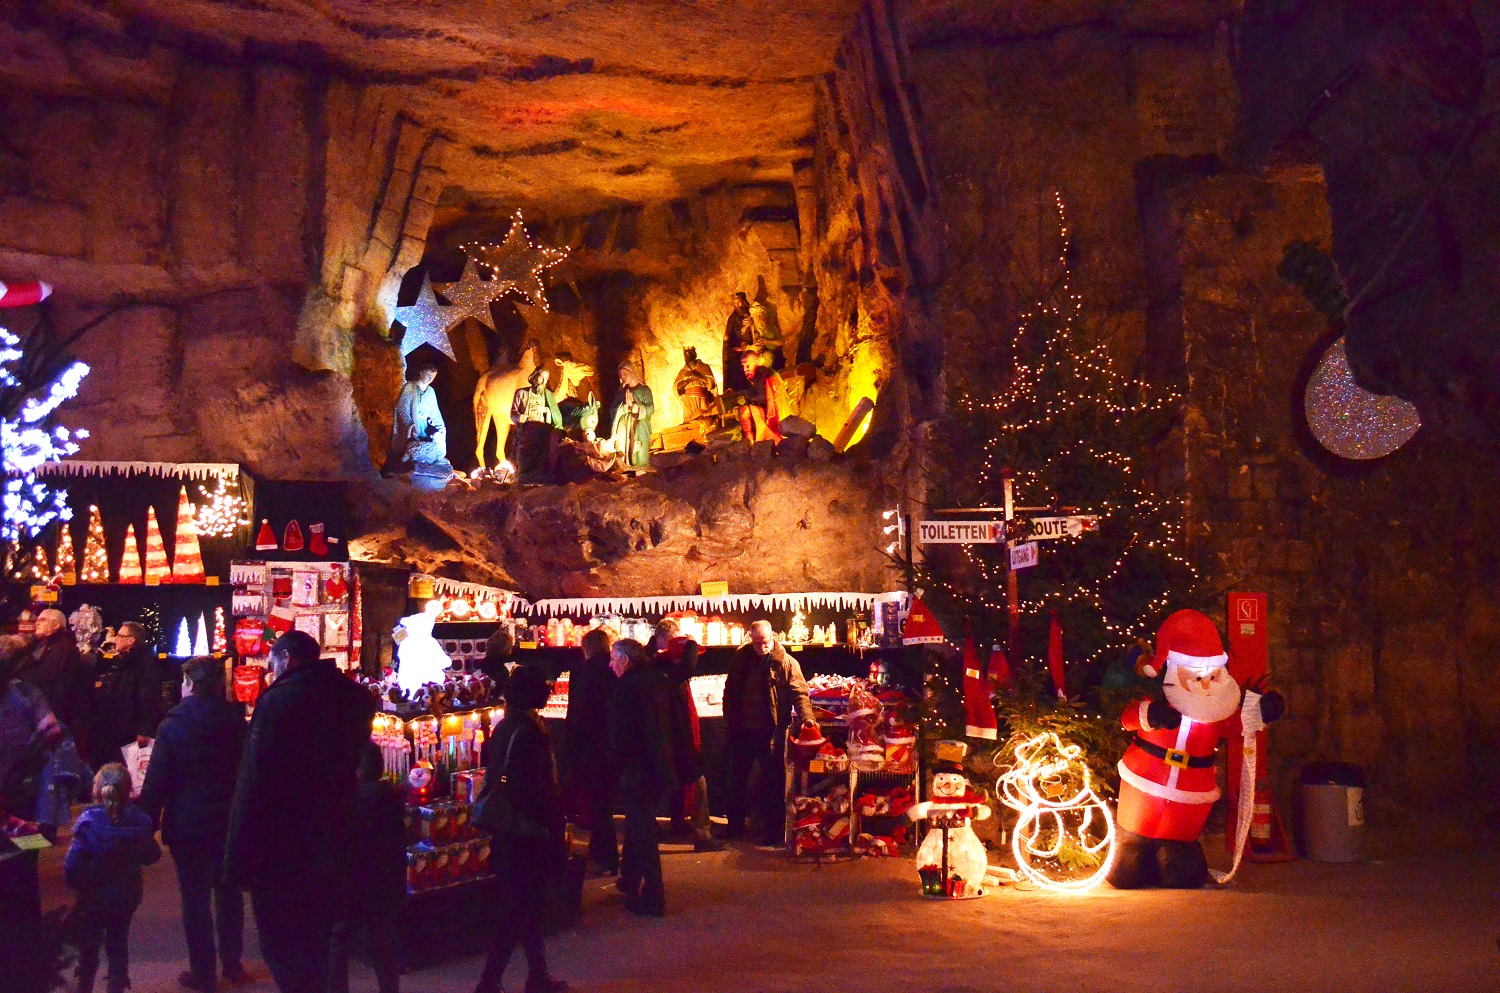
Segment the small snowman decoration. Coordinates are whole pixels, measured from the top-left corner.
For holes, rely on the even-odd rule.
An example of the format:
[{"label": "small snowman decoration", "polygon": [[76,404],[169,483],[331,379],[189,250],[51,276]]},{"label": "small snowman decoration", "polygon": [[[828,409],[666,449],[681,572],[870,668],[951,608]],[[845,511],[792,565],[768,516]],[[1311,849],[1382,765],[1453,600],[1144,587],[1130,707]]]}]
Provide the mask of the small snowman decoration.
[{"label": "small snowman decoration", "polygon": [[937,764],[930,786],[931,799],[916,804],[907,812],[911,821],[928,820],[931,827],[918,849],[917,864],[924,896],[943,899],[962,899],[983,896],[982,885],[988,862],[984,846],[974,832],[970,822],[991,817],[991,809],[983,801],[983,797],[971,788],[961,765],[967,753],[967,744],[960,741],[941,741],[937,747]]},{"label": "small snowman decoration", "polygon": [[440,684],[444,682],[446,670],[451,667],[452,661],[432,634],[436,618],[433,613],[424,611],[401,619],[392,636],[397,646],[397,684],[409,697],[428,684]]}]

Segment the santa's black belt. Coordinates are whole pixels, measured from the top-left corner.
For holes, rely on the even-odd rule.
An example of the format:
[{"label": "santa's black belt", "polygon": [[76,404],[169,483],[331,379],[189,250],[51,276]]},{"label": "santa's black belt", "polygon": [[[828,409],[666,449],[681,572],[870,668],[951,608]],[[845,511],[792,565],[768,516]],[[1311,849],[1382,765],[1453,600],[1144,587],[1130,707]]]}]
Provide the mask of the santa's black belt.
[{"label": "santa's black belt", "polygon": [[1164,748],[1137,736],[1134,740],[1133,744],[1149,755],[1165,761],[1170,765],[1180,768],[1210,768],[1214,766],[1215,760],[1213,755],[1203,756],[1192,756],[1181,750]]}]

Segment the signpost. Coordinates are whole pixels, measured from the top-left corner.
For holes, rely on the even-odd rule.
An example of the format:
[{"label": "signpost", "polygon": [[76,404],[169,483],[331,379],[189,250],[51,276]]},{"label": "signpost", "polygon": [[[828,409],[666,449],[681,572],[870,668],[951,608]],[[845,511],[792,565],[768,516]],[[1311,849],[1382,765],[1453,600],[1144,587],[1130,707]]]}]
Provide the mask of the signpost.
[{"label": "signpost", "polygon": [[1035,542],[1024,542],[1012,546],[1009,550],[1009,561],[1011,571],[1035,566],[1039,560],[1038,547]]},{"label": "signpost", "polygon": [[1000,523],[993,521],[963,521],[925,520],[918,522],[919,541],[924,544],[948,543],[969,544],[996,544],[1004,539],[1004,530]]},{"label": "signpost", "polygon": [[1098,519],[1097,515],[1073,515],[1071,516],[1052,516],[1027,518],[1024,523],[1029,530],[1024,537],[1030,541],[1047,540],[1065,537],[1076,537],[1097,529]]}]

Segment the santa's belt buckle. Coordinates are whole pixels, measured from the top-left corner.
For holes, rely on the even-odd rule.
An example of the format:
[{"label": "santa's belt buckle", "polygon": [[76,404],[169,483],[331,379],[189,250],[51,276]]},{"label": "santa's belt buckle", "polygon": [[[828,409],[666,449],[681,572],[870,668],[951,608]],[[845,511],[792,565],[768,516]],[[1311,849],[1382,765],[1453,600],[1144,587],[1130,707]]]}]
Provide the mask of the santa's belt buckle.
[{"label": "santa's belt buckle", "polygon": [[1190,756],[1186,751],[1168,748],[1165,751],[1164,761],[1169,765],[1179,769],[1188,769]]}]

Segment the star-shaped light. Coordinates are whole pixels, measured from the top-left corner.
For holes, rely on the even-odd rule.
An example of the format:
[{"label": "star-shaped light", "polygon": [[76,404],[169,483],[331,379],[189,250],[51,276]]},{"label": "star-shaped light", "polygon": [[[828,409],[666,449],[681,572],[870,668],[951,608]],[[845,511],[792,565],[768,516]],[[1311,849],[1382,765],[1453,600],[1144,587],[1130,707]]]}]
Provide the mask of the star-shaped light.
[{"label": "star-shaped light", "polygon": [[402,357],[406,356],[422,344],[428,344],[442,352],[450,359],[457,361],[446,330],[454,323],[447,313],[453,308],[445,308],[437,302],[429,277],[424,274],[422,287],[415,305],[395,308],[395,319],[401,323],[405,329],[400,346]]},{"label": "star-shaped light", "polygon": [[445,313],[445,319],[450,321],[449,327],[459,324],[468,317],[474,318],[493,330],[497,330],[490,309],[490,303],[504,294],[505,290],[497,281],[481,281],[473,258],[468,258],[459,281],[434,285],[434,289],[449,301],[451,305]]},{"label": "star-shaped light", "polygon": [[569,250],[536,245],[525,230],[522,214],[519,208],[515,213],[511,227],[504,242],[499,245],[472,244],[461,247],[474,262],[490,271],[493,277],[491,284],[497,296],[508,291],[514,291],[528,298],[531,304],[545,311],[549,310],[540,273],[564,260]]}]

